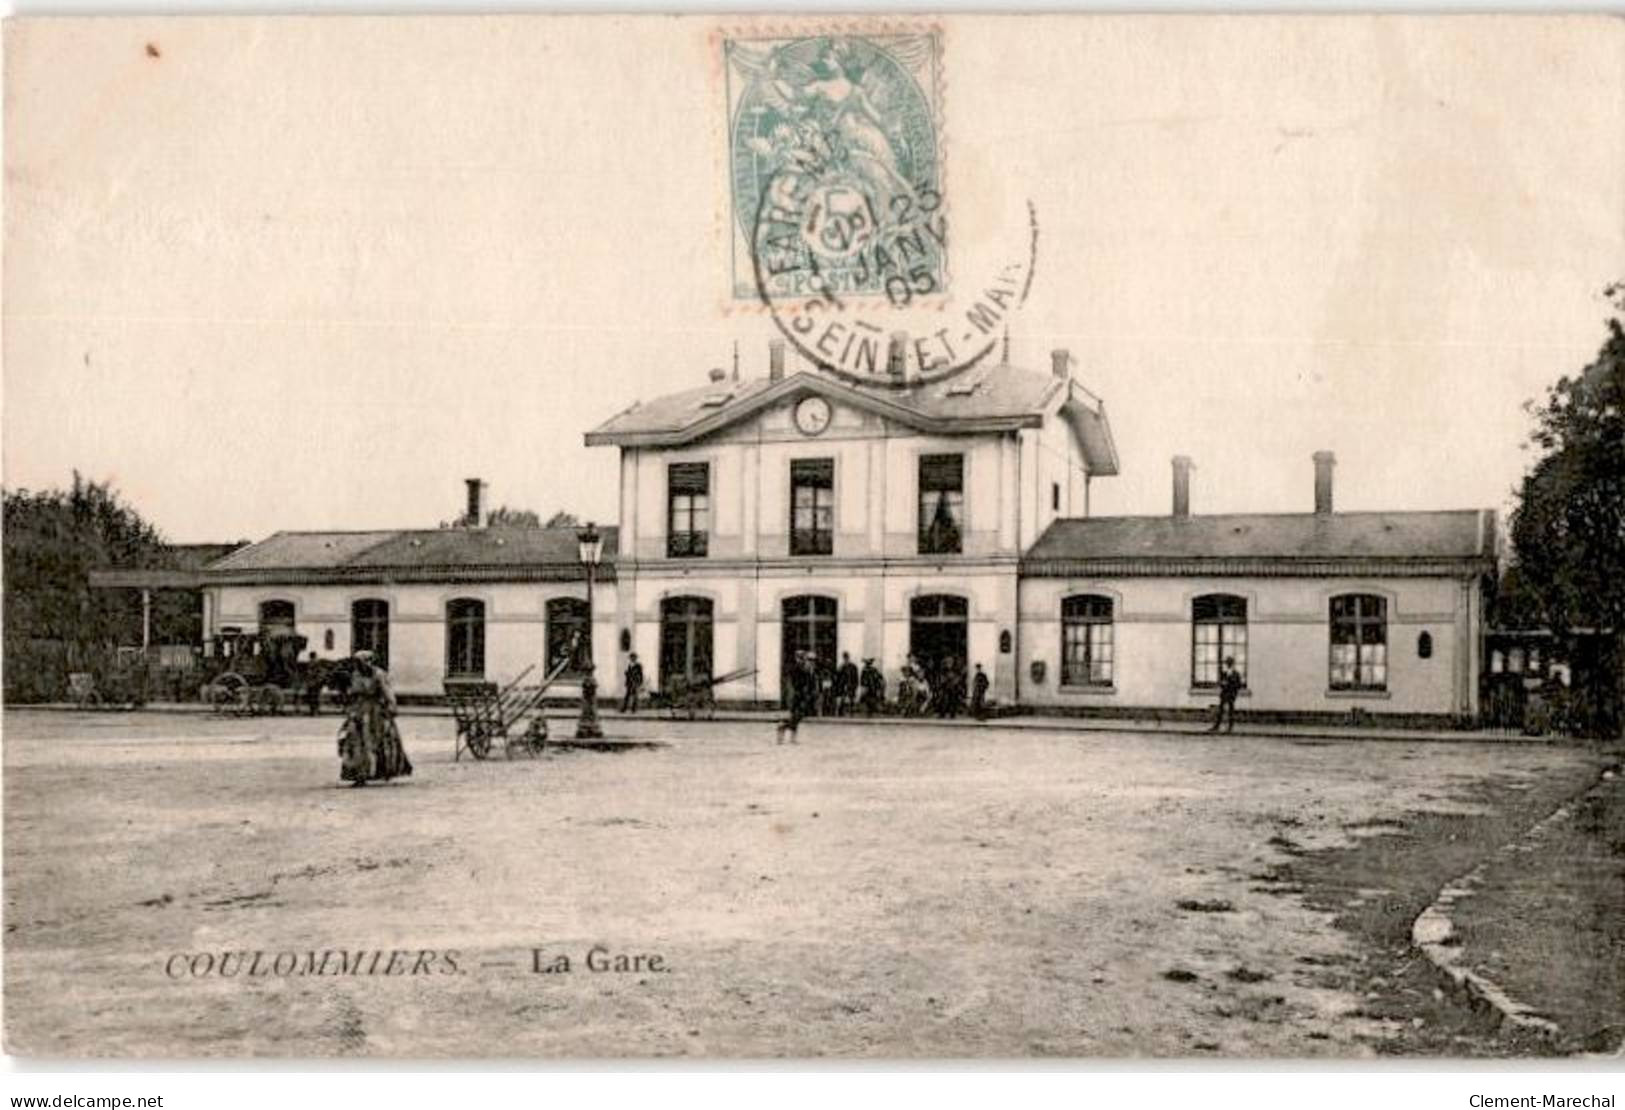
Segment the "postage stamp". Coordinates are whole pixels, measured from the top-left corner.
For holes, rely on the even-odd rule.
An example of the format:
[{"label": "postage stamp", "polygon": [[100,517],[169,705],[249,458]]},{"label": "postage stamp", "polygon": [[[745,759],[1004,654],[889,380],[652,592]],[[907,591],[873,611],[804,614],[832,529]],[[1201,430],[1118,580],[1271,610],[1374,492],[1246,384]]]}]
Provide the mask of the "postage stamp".
[{"label": "postage stamp", "polygon": [[[874,32],[722,37],[727,102],[732,234],[732,296],[737,300],[799,299],[824,289],[851,297],[883,297],[905,285],[915,296],[946,291],[947,251],[944,230],[940,28],[923,27]],[[763,213],[796,213],[781,234],[761,237]]]},{"label": "postage stamp", "polygon": [[999,190],[1007,203],[990,206],[978,195],[964,212],[979,233],[951,240],[942,105],[943,36],[939,26],[887,26],[723,35],[719,39],[727,93],[731,302],[765,308],[778,330],[811,366],[859,384],[903,389],[958,373],[987,357],[1031,288],[1036,260],[1037,213],[1012,190]]}]

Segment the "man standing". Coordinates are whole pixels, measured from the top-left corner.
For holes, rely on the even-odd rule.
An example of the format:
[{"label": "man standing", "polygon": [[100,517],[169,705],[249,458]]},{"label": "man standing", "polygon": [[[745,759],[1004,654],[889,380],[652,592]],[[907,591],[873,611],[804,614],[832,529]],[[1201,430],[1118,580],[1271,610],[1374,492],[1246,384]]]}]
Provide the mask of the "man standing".
[{"label": "man standing", "polygon": [[317,716],[320,711],[321,694],[325,682],[326,668],[320,660],[317,652],[311,651],[303,673],[303,691],[308,710],[310,716]]},{"label": "man standing", "polygon": [[990,684],[981,664],[977,662],[972,685],[971,705],[973,716],[978,720],[986,720],[986,695]]},{"label": "man standing", "polygon": [[780,720],[776,732],[777,744],[798,743],[799,725],[805,717],[814,714],[818,697],[819,677],[813,660],[804,653],[799,655],[789,674],[790,688],[788,692],[788,716]]},{"label": "man standing", "polygon": [[884,698],[884,690],[885,682],[882,674],[875,665],[873,658],[865,658],[860,678],[862,693],[862,704],[866,716],[872,717],[880,711]]},{"label": "man standing", "polygon": [[1244,682],[1235,666],[1235,658],[1227,656],[1223,661],[1219,677],[1219,701],[1216,707],[1214,721],[1208,732],[1217,732],[1222,721],[1225,726],[1224,732],[1229,733],[1233,731],[1236,702]]},{"label": "man standing", "polygon": [[851,716],[854,710],[859,686],[859,672],[856,664],[851,661],[849,653],[842,652],[842,661],[836,677],[837,713],[841,716]]},{"label": "man standing", "polygon": [[636,653],[630,653],[629,662],[624,674],[624,692],[620,709],[622,713],[633,713],[637,711],[639,697],[644,680],[644,672]]}]

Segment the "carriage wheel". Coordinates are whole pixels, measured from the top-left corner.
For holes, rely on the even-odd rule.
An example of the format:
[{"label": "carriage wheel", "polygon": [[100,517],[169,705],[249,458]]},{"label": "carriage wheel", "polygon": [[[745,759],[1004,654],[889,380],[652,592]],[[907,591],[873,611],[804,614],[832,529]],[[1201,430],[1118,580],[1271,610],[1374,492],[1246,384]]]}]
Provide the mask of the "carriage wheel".
[{"label": "carriage wheel", "polygon": [[482,727],[475,727],[469,733],[466,746],[476,759],[483,760],[487,758],[491,749],[491,735]]},{"label": "carriage wheel", "polygon": [[228,671],[221,674],[206,688],[210,704],[217,712],[224,713],[237,709],[248,685],[245,679],[237,673]]}]

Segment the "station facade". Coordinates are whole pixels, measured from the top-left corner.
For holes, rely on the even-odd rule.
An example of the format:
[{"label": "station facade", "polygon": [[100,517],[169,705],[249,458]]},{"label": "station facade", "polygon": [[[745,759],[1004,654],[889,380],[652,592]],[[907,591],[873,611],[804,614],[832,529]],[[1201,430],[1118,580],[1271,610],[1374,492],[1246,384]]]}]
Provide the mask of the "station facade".
[{"label": "station facade", "polygon": [[[743,381],[714,370],[704,386],[638,402],[587,434],[586,444],[619,449],[619,513],[595,576],[591,635],[601,693],[617,696],[630,652],[640,655],[650,685],[746,672],[716,688],[719,701],[778,702],[787,660],[805,650],[828,662],[874,660],[892,689],[911,654],[929,672],[983,665],[997,703],[1103,713],[1189,710],[1213,704],[1221,659],[1234,658],[1245,679],[1242,710],[1339,715],[1358,705],[1373,714],[1450,719],[1477,712],[1484,579],[1494,568],[1495,521],[1488,511],[1337,514],[1332,509],[1332,456],[1315,456],[1313,513],[1200,516],[1189,512],[1189,460],[1174,459],[1172,513],[1154,517],[1092,517],[1091,483],[1118,473],[1118,458],[1103,402],[1074,379],[1066,352],[1056,351],[1046,372],[989,364],[942,381],[863,387],[810,369],[786,374],[782,346],[772,346],[767,376]],[[446,678],[479,677],[501,682],[564,659],[587,619],[586,584],[573,529],[459,528],[408,532],[282,533],[231,554],[207,569],[206,629],[292,624],[321,656],[380,648],[403,693],[438,694]],[[575,691],[570,669],[560,695]]]}]

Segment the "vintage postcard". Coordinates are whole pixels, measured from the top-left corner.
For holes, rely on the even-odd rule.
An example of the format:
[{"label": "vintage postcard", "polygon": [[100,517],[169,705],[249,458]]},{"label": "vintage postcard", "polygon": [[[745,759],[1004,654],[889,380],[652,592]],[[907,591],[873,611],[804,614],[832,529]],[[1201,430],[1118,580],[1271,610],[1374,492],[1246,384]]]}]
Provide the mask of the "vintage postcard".
[{"label": "vintage postcard", "polygon": [[1625,1037],[1625,535],[1625,24],[1610,18],[906,15],[22,18],[4,27],[4,1030],[6,1051],[26,1057],[1555,1058],[1619,1061]]}]

